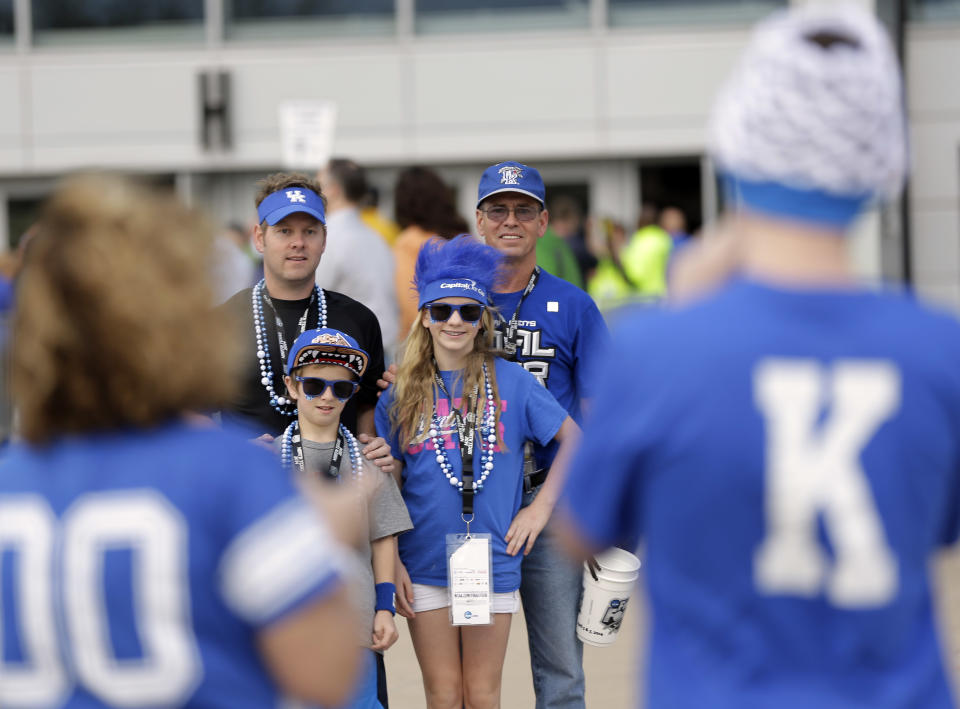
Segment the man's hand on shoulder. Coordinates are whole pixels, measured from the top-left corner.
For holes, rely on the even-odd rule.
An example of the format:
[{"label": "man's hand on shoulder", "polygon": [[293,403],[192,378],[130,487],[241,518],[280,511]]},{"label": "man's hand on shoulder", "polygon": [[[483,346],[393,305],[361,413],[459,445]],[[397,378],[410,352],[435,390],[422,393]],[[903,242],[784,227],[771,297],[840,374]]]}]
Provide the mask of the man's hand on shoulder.
[{"label": "man's hand on shoulder", "polygon": [[373,462],[381,471],[388,474],[393,472],[395,467],[390,448],[384,438],[380,437],[373,437],[368,434],[362,433],[356,437],[360,443],[366,444],[362,450],[363,455],[369,460]]},{"label": "man's hand on shoulder", "polygon": [[381,378],[377,380],[377,385],[381,391],[386,390],[389,386],[395,382],[396,378],[397,368],[396,364],[390,364],[386,371],[383,374]]}]

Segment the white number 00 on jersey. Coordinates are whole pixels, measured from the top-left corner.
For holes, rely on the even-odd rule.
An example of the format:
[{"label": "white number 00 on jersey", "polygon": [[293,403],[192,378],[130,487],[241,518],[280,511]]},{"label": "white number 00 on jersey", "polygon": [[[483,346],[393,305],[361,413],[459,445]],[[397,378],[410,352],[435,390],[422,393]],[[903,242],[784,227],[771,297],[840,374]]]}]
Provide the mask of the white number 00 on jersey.
[{"label": "white number 00 on jersey", "polygon": [[[132,707],[178,704],[194,688],[202,670],[190,622],[189,590],[186,583],[187,528],[179,512],[155,491],[142,490],[88,494],[76,499],[59,522],[45,499],[37,495],[0,496],[0,552],[11,549],[19,560],[13,582],[25,662],[4,664],[0,646],[0,706],[43,707],[59,705],[71,690],[73,683],[64,666],[53,609],[62,604],[69,653],[77,681],[107,704]],[[117,660],[111,648],[102,572],[105,552],[110,549],[133,550],[132,581],[137,628],[144,656],[141,660]]]}]

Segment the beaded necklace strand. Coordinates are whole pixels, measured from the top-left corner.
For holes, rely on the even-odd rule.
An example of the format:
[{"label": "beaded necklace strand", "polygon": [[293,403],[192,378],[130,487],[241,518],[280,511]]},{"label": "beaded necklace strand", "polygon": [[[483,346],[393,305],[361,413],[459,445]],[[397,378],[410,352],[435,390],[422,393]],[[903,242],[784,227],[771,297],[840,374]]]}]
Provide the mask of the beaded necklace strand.
[{"label": "beaded necklace strand", "polygon": [[[293,449],[295,443],[299,445],[300,439],[299,425],[298,421],[293,421],[288,425],[283,434],[281,445],[281,462],[284,469],[292,467],[295,458]],[[362,464],[358,442],[351,432],[341,423],[339,429],[340,435],[344,437],[349,454],[352,470],[352,474],[355,481],[359,481],[363,474]],[[296,462],[300,472],[304,472],[304,463],[301,450]]]},{"label": "beaded necklace strand", "polygon": [[[486,363],[484,361],[483,366],[484,382],[486,397],[486,404],[483,423],[480,427],[480,465],[481,474],[478,480],[473,481],[473,488],[475,493],[479,493],[483,488],[483,483],[493,470],[493,456],[496,445],[497,437],[495,429],[495,405]],[[450,485],[462,491],[463,487],[463,481],[455,475],[444,447],[444,441],[441,434],[442,424],[435,407],[432,416],[431,427],[428,434],[432,440],[435,450],[437,462]],[[454,404],[451,399],[451,409]]]},{"label": "beaded necklace strand", "polygon": [[[267,341],[267,329],[263,311],[263,299],[270,296],[265,293],[265,279],[261,279],[252,290],[252,308],[261,383],[268,394],[270,406],[281,415],[294,416],[298,413],[296,409],[290,410],[283,408],[295,402],[285,397],[278,395],[274,387],[275,375],[273,371],[269,345]],[[318,328],[327,328],[327,317],[325,296],[323,290],[314,284],[313,297],[317,298],[319,314]],[[300,326],[301,334],[306,328],[306,310]],[[279,327],[283,323],[278,323],[278,340],[283,337]]]}]

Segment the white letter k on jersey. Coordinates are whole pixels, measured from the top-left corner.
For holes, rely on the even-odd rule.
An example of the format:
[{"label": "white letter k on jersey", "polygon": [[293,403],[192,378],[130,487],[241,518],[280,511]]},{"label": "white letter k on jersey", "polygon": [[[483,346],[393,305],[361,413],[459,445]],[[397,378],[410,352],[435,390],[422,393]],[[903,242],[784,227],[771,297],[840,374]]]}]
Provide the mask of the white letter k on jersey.
[{"label": "white letter k on jersey", "polygon": [[[761,593],[812,597],[825,590],[827,597],[835,606],[853,608],[880,606],[890,601],[898,589],[898,562],[887,542],[869,484],[860,462],[862,451],[883,423],[899,409],[901,386],[900,373],[890,361],[846,360],[827,367],[813,360],[769,359],[760,362],[754,372],[754,393],[766,426],[765,487],[766,536],[754,558],[754,580]],[[817,537],[817,523],[820,513],[836,557],[831,568]],[[829,412],[821,422],[821,411]]]}]

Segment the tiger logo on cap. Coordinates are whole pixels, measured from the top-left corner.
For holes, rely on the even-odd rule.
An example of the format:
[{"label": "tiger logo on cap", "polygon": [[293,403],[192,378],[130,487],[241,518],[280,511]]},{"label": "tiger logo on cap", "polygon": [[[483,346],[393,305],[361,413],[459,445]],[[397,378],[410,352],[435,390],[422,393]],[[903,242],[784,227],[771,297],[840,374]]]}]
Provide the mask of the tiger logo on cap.
[{"label": "tiger logo on cap", "polygon": [[337,334],[324,333],[311,340],[311,344],[319,344],[337,346],[350,347],[350,343],[341,335]]},{"label": "tiger logo on cap", "polygon": [[514,185],[518,184],[523,175],[522,169],[517,166],[509,165],[500,168],[499,173],[501,177],[501,184]]}]

